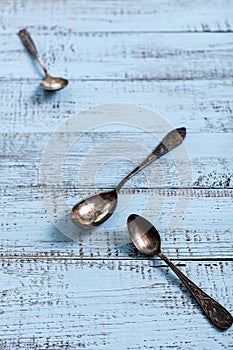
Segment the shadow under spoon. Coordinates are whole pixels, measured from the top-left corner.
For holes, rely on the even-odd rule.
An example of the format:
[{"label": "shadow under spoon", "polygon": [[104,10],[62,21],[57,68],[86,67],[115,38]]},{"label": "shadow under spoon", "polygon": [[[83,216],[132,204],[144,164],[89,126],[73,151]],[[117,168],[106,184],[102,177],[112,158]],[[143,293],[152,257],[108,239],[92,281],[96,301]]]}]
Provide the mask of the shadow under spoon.
[{"label": "shadow under spoon", "polygon": [[221,305],[206,293],[180,271],[161,251],[161,241],[159,233],[153,225],[148,221],[144,218],[136,214],[131,214],[128,218],[127,222],[129,234],[132,241],[136,248],[142,253],[148,255],[156,255],[166,262],[166,263],[180,279],[183,282],[194,297],[206,315],[214,325],[221,329],[225,330],[231,326],[233,321],[232,315]]},{"label": "shadow under spoon", "polygon": [[157,159],[161,157],[182,143],[186,135],[186,129],[183,127],[172,130],[169,132],[147,158],[143,161],[125,177],[119,183],[114,190],[102,192],[93,196],[87,198],[81,201],[74,206],[71,213],[71,218],[74,223],[79,226],[85,228],[89,228],[94,227],[99,225],[108,219],[112,214],[117,206],[118,194],[123,185],[133,176]]},{"label": "shadow under spoon", "polygon": [[41,57],[38,52],[34,43],[29,33],[26,29],[22,29],[18,33],[25,46],[38,62],[42,68],[45,74],[45,78],[41,83],[41,85],[45,90],[54,91],[62,89],[68,85],[68,80],[63,78],[53,77],[49,74]]}]

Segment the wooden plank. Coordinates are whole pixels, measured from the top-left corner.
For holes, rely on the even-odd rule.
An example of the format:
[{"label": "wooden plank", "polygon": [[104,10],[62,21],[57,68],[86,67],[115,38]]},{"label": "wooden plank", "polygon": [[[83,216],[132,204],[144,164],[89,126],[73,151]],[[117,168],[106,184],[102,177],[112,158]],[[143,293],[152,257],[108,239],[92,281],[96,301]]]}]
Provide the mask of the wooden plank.
[{"label": "wooden plank", "polygon": [[[1,288],[0,321],[0,344],[2,349],[76,349],[80,348],[91,349],[144,349],[155,348],[166,349],[170,348],[183,349],[203,348],[208,349],[230,349],[233,345],[233,327],[221,333],[208,321],[186,289],[167,267],[157,259],[150,261],[113,261],[105,260],[99,261],[67,260],[1,259],[2,267],[0,271]],[[181,270],[185,273],[208,293],[229,309],[232,301],[233,281],[232,277],[233,269],[233,262],[186,262],[178,263]]]},{"label": "wooden plank", "polygon": [[[151,152],[163,137],[164,133],[144,131],[132,125],[126,124],[103,123],[93,132],[65,132],[57,132],[53,142],[48,146],[51,136],[46,133],[24,133],[2,134],[0,141],[1,157],[0,172],[0,183],[3,188],[27,187],[62,188],[112,188]],[[192,188],[233,188],[233,155],[225,150],[233,148],[233,137],[231,133],[224,134],[220,133],[193,133],[188,130],[187,137],[183,145],[174,150],[169,154],[150,165],[126,184],[124,188],[162,188],[166,187],[175,188],[179,187]],[[46,151],[46,156],[42,155]]]},{"label": "wooden plank", "polygon": [[[114,103],[130,103],[144,106],[161,113],[168,122],[175,127],[185,125],[189,132],[233,132],[233,111],[232,82],[225,80],[170,81],[97,81],[93,82],[85,81],[72,81],[67,89],[52,95],[45,92],[39,87],[37,81],[16,81],[2,81],[0,85],[0,97],[2,102],[0,106],[1,121],[0,132],[13,133],[21,131],[29,133],[38,132],[52,132],[69,117],[79,112],[95,105]],[[144,126],[153,132],[158,130],[158,124],[153,122],[153,117],[152,122]]]},{"label": "wooden plank", "polygon": [[[230,33],[208,33],[204,35],[200,33],[189,34],[171,33],[95,33],[91,34],[73,33],[66,35],[47,34],[42,32],[31,32],[39,48],[42,48],[43,57],[51,74],[65,75],[68,79],[95,80],[111,79],[122,80],[183,80],[206,79],[218,79],[231,78],[233,74],[232,53],[233,45]],[[24,79],[34,79],[37,84],[42,77],[37,64],[31,60],[18,35],[0,35],[1,50],[0,55],[0,64],[5,66],[0,76],[1,80]]]},{"label": "wooden plank", "polygon": [[[232,327],[225,332],[218,332],[206,319],[186,290],[164,264],[156,257],[150,260],[139,254],[130,242],[126,227],[126,217],[134,211],[151,220],[161,233],[163,251],[193,280],[232,312],[233,282],[232,181],[233,177],[232,160],[233,105],[232,92],[232,48],[233,8],[230,0],[194,1],[180,1],[82,0],[54,0],[48,1],[8,0],[1,3],[0,63],[2,68],[0,90],[1,103],[0,150],[0,208],[1,226],[0,249],[1,268],[0,319],[0,350],[75,349],[104,350],[192,349],[219,350],[233,347]],[[140,160],[150,151],[166,131],[165,124],[173,127],[186,126],[189,134],[185,143],[192,162],[192,175],[184,177],[177,169],[190,170],[190,165],[181,148],[145,170],[122,190],[116,212],[108,221],[94,231],[80,230],[69,222],[70,211],[75,202],[95,192],[97,188],[111,188]],[[86,130],[84,124],[70,134],[62,129],[69,116],[90,106],[113,102],[123,102],[143,105],[159,111],[167,117],[156,122],[145,123],[140,131],[137,126],[109,123]],[[70,80],[69,88],[55,94],[47,94],[38,87],[42,77],[40,70],[27,54],[16,32],[25,26],[29,29],[51,73],[67,76]],[[58,126],[61,127],[54,157],[47,157],[46,176],[42,176],[40,162],[42,151]],[[53,172],[63,154],[63,145],[70,145],[71,139],[76,142],[66,153],[62,171]],[[113,123],[114,114],[110,108]]]},{"label": "wooden plank", "polygon": [[232,190],[162,190],[122,190],[116,212],[110,219],[99,227],[90,231],[81,229],[73,225],[69,219],[71,208],[77,201],[94,193],[94,191],[87,190],[55,189],[40,190],[36,189],[16,189],[10,188],[2,191],[0,200],[1,214],[1,256],[62,257],[68,258],[73,257],[97,259],[104,257],[112,259],[125,258],[139,258],[138,254],[130,242],[126,227],[126,220],[129,214],[137,213],[147,218],[153,223],[161,233],[165,253],[173,259],[204,259],[208,261],[212,259],[232,259],[233,240],[232,219]]},{"label": "wooden plank", "polygon": [[[13,1],[5,0],[1,11],[2,21],[2,30],[14,33],[16,27],[19,29],[25,26],[25,17],[27,20],[26,25],[31,29],[36,31],[43,30],[47,33],[53,32],[70,34],[74,31],[84,32],[109,31],[180,31],[194,32],[198,31],[203,32],[216,31],[231,32],[233,27],[232,16],[232,3],[228,0],[212,0],[211,4],[206,1],[171,1],[167,0],[161,1],[147,0],[142,1],[138,0],[134,1],[126,0],[117,1],[93,0],[87,2],[83,0],[75,1],[60,0],[45,2],[41,0],[35,2],[28,0]],[[31,15],[36,11],[36,16]]]}]

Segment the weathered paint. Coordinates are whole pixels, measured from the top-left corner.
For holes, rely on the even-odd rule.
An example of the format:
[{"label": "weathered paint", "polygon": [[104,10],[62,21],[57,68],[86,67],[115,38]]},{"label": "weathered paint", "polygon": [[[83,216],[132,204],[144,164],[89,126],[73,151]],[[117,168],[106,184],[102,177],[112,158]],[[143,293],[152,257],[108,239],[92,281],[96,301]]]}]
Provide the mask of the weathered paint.
[{"label": "weathered paint", "polygon": [[[130,212],[141,212],[155,223],[161,234],[163,251],[199,286],[233,312],[233,250],[232,187],[233,175],[232,148],[233,144],[232,53],[232,4],[229,0],[195,1],[94,1],[51,0],[47,1],[1,1],[0,63],[1,67],[0,104],[1,123],[0,130],[0,193],[1,234],[0,244],[0,350],[68,349],[111,350],[121,349],[134,350],[162,349],[207,350],[229,349],[233,347],[233,329],[221,332],[209,323],[181,283],[157,257],[149,260],[137,253],[129,241],[125,223]],[[112,187],[155,146],[154,132],[164,135],[163,125],[146,125],[152,133],[131,129],[127,126],[104,126],[98,130],[88,132],[71,148],[63,165],[62,182],[51,186],[51,182],[39,178],[41,154],[52,132],[71,115],[91,106],[110,102],[122,102],[138,104],[161,112],[174,127],[186,126],[187,130],[186,146],[190,156],[193,176],[179,179],[172,155],[168,155],[139,174],[122,189],[117,210],[113,217],[98,230],[84,235],[77,230],[75,242],[61,234],[52,223],[48,215],[51,207],[55,217],[63,207],[56,207],[56,200],[61,194],[64,199],[64,211],[71,209],[77,200],[96,192],[98,188],[107,189]],[[26,25],[51,72],[71,79],[68,89],[54,94],[47,94],[38,86],[42,75],[39,68],[28,55],[16,33]],[[116,159],[113,151],[111,162],[107,162],[109,155],[101,144],[112,139],[124,139],[139,145],[136,154],[122,143],[119,150],[123,156]],[[178,199],[185,205],[184,216],[175,229],[170,223]],[[86,155],[97,145],[96,158],[91,158],[96,177],[90,176]],[[61,142],[69,142],[69,134],[61,134]],[[177,149],[178,163],[184,161]],[[186,158],[184,168],[191,166]],[[44,207],[45,198],[51,199]]]}]

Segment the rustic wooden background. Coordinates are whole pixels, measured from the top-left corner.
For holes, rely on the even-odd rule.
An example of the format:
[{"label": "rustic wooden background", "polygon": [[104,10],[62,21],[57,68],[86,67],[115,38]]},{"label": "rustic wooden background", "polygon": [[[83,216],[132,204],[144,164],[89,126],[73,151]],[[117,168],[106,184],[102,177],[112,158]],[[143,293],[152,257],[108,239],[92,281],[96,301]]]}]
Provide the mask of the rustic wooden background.
[{"label": "rustic wooden background", "polygon": [[[142,349],[233,349],[233,328],[223,332],[215,328],[206,318],[190,295],[168,268],[155,257],[149,260],[138,254],[128,241],[125,223],[127,213],[140,211],[145,198],[150,198],[146,209],[147,217],[160,210],[160,202],[164,203],[157,224],[163,240],[163,251],[192,279],[233,313],[233,214],[233,26],[233,8],[231,0],[193,1],[136,1],[14,0],[0,1],[1,32],[0,37],[1,153],[0,173],[1,257],[0,349],[41,349],[137,350]],[[42,152],[54,131],[72,115],[91,106],[116,102],[137,104],[161,112],[174,127],[186,126],[188,132],[185,144],[192,163],[192,177],[188,183],[176,182],[176,168],[171,156],[165,157],[129,182],[122,191],[120,209],[101,230],[74,241],[65,236],[53,225],[44,205],[44,198],[62,193],[70,209],[80,195],[85,196],[95,192],[96,188],[111,188],[155,145],[146,132],[123,128],[119,130],[111,129],[89,130],[69,153],[63,167],[62,185],[55,188],[39,178]],[[30,31],[50,72],[67,77],[70,81],[68,88],[57,93],[47,94],[39,86],[42,76],[40,70],[21,43],[17,33],[24,26]],[[141,144],[145,149],[135,150],[122,147],[120,159],[104,164],[94,178],[85,162],[87,150],[117,137]],[[177,227],[165,226],[178,198],[189,203],[183,219]],[[159,178],[164,176],[157,186],[150,186],[150,179]],[[100,146],[98,159],[93,159],[93,168],[97,167],[102,155]],[[78,186],[78,177],[82,175],[85,186]],[[68,136],[61,133],[61,143]],[[151,131],[156,131],[156,126],[151,126]]]}]

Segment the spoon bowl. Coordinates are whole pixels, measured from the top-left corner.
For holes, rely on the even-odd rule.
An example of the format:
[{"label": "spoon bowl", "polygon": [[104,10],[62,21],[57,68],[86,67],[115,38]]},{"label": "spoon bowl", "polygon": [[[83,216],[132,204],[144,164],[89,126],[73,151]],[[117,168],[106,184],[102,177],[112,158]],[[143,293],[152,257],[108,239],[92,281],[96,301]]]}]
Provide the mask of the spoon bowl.
[{"label": "spoon bowl", "polygon": [[87,228],[98,226],[110,217],[114,211],[117,205],[117,199],[118,199],[116,190],[114,190],[103,192],[92,196],[88,198],[83,200],[74,206],[71,213],[71,220],[80,227]]},{"label": "spoon bowl", "polygon": [[131,214],[128,218],[127,223],[129,234],[132,241],[135,247],[142,253],[146,255],[156,255],[160,257],[167,264],[186,286],[191,293],[194,297],[206,315],[214,325],[221,329],[227,329],[232,325],[233,321],[232,315],[220,304],[207,294],[186,276],[161,252],[161,241],[159,233],[153,225],[149,221],[142,217],[136,214]]},{"label": "spoon bowl", "polygon": [[161,251],[161,241],[160,236],[158,232],[154,226],[147,220],[140,216],[135,214],[131,214],[128,218],[127,223],[128,227],[129,235],[133,243],[138,250],[143,254],[152,256],[153,255],[158,255]]},{"label": "spoon bowl", "polygon": [[72,210],[71,214],[71,218],[74,223],[79,226],[87,228],[91,228],[97,226],[107,220],[111,216],[115,209],[117,204],[117,200],[118,194],[121,188],[129,179],[155,160],[159,158],[182,143],[186,135],[186,130],[184,127],[182,128],[175,129],[169,132],[147,158],[143,161],[134,169],[126,176],[120,182],[115,189],[111,191],[105,192],[95,195],[83,200],[75,205]]},{"label": "spoon bowl", "polygon": [[52,91],[58,90],[62,89],[68,85],[68,80],[63,78],[53,77],[47,73],[44,80],[41,83],[41,85],[45,90]]}]

